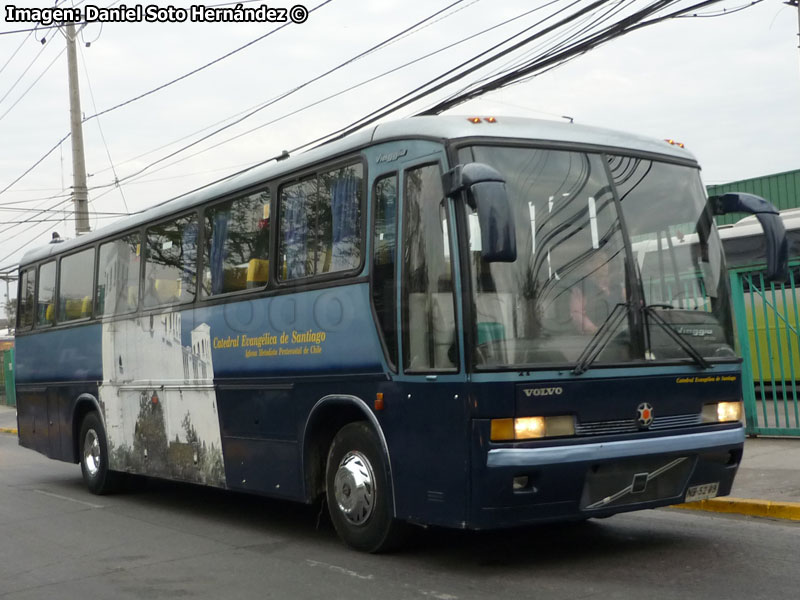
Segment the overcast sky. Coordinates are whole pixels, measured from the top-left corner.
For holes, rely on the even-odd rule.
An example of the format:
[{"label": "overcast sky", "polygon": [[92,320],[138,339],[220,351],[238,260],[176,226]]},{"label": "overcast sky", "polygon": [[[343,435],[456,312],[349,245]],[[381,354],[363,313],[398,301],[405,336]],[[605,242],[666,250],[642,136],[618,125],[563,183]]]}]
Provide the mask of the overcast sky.
[{"label": "overcast sky", "polygon": [[[560,8],[575,9],[568,0],[464,0],[422,28],[255,114],[241,123],[139,173],[142,169],[259,105],[366,50],[455,1],[387,0],[379,2],[331,0],[299,24],[290,24],[245,49],[177,83],[83,124],[93,230],[111,221],[103,213],[135,212],[337,129],[485,49],[513,35]],[[705,183],[718,183],[800,168],[800,51],[798,47],[798,11],[778,0],[766,0],[720,18],[706,16],[748,5],[747,0],[727,0],[698,11],[703,17],[676,19],[633,32],[538,77],[457,107],[452,114],[518,115],[555,120],[566,114],[577,122],[682,141],[700,159]],[[275,29],[279,24],[182,23],[88,24],[79,39],[80,82],[83,114],[88,117],[174,80]],[[0,191],[20,176],[69,132],[65,42],[57,28],[0,36]],[[47,242],[55,229],[64,237],[75,236],[66,195],[72,178],[70,141],[0,196],[0,267],[14,263],[25,250]],[[268,125],[270,121],[535,8],[540,10],[316,106]],[[446,95],[442,92],[427,101],[402,110],[395,117],[407,117]],[[7,23],[4,4],[0,33],[32,27],[30,23]],[[50,209],[58,204],[64,213],[15,212],[10,207]],[[514,55],[548,47],[558,39],[550,36]],[[45,7],[54,2],[18,0],[17,7]],[[618,5],[646,6],[650,1],[619,0]],[[73,3],[108,6],[111,0]],[[63,221],[32,224],[43,217]],[[293,0],[268,5],[289,8]],[[305,3],[310,10],[324,0]]]}]

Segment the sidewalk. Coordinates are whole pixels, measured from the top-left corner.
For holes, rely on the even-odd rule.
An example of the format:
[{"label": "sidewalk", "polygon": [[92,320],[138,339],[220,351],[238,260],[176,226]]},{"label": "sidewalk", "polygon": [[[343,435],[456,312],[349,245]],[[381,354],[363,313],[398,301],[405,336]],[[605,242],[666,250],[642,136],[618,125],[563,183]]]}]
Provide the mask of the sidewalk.
[{"label": "sidewalk", "polygon": [[786,519],[800,521],[800,439],[776,438],[748,438],[745,442],[744,455],[730,496],[680,505],[680,508]]},{"label": "sidewalk", "polygon": [[[678,508],[740,514],[794,520],[800,521],[800,439],[753,438],[746,440],[744,456],[730,496],[686,504],[678,505]],[[17,431],[16,408],[0,405],[0,435],[15,435]]]}]

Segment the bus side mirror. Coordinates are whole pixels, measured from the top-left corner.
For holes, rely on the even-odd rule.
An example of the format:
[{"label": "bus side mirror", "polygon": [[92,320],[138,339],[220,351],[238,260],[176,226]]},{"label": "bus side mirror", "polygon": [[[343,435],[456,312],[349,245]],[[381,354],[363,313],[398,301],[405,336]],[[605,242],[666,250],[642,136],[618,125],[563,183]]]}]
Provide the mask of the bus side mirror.
[{"label": "bus side mirror", "polygon": [[466,201],[470,207],[476,210],[481,233],[481,258],[487,262],[513,262],[517,259],[515,222],[504,179],[498,171],[487,165],[480,163],[469,163],[465,165],[458,165],[443,175],[443,186],[448,196],[454,197],[462,191],[466,193]]},{"label": "bus side mirror", "polygon": [[784,282],[788,276],[788,244],[785,228],[777,208],[765,199],[758,196],[746,193],[729,193],[719,196],[713,196],[709,198],[709,204],[714,215],[722,215],[737,212],[742,212],[755,215],[762,227],[766,241],[767,281]]}]

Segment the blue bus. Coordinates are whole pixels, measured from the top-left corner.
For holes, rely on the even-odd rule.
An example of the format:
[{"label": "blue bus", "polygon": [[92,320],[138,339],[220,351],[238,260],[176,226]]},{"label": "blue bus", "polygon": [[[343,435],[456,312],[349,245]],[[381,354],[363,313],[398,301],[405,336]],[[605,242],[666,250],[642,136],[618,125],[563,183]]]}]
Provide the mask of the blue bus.
[{"label": "blue bus", "polygon": [[[514,118],[421,117],[378,125],[301,155],[269,164],[143,212],[83,237],[30,251],[20,263],[16,357],[19,443],[57,460],[79,463],[85,483],[96,495],[111,492],[127,472],[310,503],[324,499],[338,535],[351,547],[373,553],[396,545],[407,523],[471,529],[501,528],[546,521],[583,519],[728,494],[743,453],[740,359],[735,355],[728,278],[712,214],[735,210],[755,211],[766,229],[773,277],[785,266],[785,242],[775,210],[762,200],[735,194],[707,200],[693,155],[676,145],[579,125]],[[669,239],[686,230],[696,237],[693,252],[674,252]],[[692,302],[684,302],[674,283],[694,281]],[[656,248],[646,265],[635,256],[636,244]]]}]

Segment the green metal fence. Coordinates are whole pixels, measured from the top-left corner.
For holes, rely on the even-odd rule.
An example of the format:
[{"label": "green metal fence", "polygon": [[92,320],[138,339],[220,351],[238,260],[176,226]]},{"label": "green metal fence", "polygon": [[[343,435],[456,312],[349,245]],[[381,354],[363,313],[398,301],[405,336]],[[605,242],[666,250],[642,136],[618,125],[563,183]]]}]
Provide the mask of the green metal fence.
[{"label": "green metal fence", "polygon": [[2,358],[2,364],[3,382],[5,390],[5,403],[10,406],[16,406],[15,378],[14,367],[14,357],[15,349],[12,347],[4,352]]},{"label": "green metal fence", "polygon": [[766,283],[761,269],[731,269],[730,276],[739,350],[744,360],[742,376],[747,435],[800,436],[800,406],[798,402],[800,363],[800,316],[797,284],[800,284],[800,262],[792,262],[789,279],[785,284]]}]

